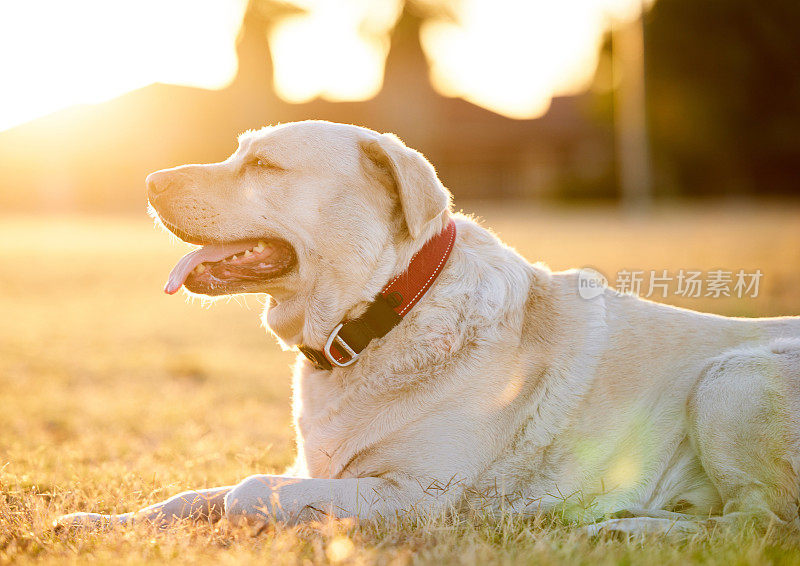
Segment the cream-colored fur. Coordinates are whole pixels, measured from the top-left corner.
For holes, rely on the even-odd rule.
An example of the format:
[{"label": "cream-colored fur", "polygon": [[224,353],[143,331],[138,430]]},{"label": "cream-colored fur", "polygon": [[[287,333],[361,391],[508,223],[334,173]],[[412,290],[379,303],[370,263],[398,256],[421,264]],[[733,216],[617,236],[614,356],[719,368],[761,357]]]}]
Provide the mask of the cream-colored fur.
[{"label": "cream-colored fur", "polygon": [[556,273],[524,259],[467,216],[451,213],[449,194],[426,159],[394,137],[351,126],[310,120],[243,134],[238,151],[222,163],[181,167],[152,174],[151,202],[166,225],[187,239],[222,241],[264,237],[282,237],[296,249],[297,269],[264,285],[250,284],[239,291],[270,293],[265,322],[287,348],[303,343],[319,349],[338,322],[357,315],[390,278],[404,270],[413,254],[453,216],[459,233],[450,258],[435,285],[393,331],[370,344],[353,366],[320,372],[299,355],[294,372],[294,417],[297,433],[297,462],[285,476],[255,475],[234,486],[184,493],[139,512],[113,516],[75,514],[62,517],[60,525],[124,522],[140,518],[159,522],[188,517],[226,516],[232,519],[297,521],[320,512],[365,518],[471,510],[531,513],[554,508],[575,521],[594,522],[589,531],[690,532],[697,528],[692,518],[753,518],[797,525],[800,455],[800,318],[733,319],[665,306],[604,290],[591,299],[580,298],[578,270]]}]

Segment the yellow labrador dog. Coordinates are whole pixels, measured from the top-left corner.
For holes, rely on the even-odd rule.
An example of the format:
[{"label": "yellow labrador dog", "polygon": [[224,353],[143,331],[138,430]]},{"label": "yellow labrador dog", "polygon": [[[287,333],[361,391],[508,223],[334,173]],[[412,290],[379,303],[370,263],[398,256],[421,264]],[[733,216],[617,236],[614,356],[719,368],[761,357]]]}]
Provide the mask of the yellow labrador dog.
[{"label": "yellow labrador dog", "polygon": [[236,485],[182,493],[138,512],[109,516],[81,512],[60,518],[60,525],[122,524],[141,519],[164,524],[184,518],[298,521],[323,513],[338,517],[393,518],[406,513],[432,514],[470,510],[534,513],[553,508],[596,531],[686,532],[698,529],[698,518],[748,518],[797,526],[800,461],[800,318],[733,319],[685,310],[617,294],[605,287],[586,300],[578,291],[585,271],[554,272],[525,260],[470,218],[450,212],[450,195],[427,160],[396,137],[349,125],[307,120],[242,134],[237,151],[224,162],[163,170],[148,176],[149,201],[166,227],[186,241],[203,246],[176,265],[166,288],[208,295],[269,293],[265,322],[284,345],[303,348],[294,372],[294,417],[297,434],[297,463],[284,475],[254,475]]}]

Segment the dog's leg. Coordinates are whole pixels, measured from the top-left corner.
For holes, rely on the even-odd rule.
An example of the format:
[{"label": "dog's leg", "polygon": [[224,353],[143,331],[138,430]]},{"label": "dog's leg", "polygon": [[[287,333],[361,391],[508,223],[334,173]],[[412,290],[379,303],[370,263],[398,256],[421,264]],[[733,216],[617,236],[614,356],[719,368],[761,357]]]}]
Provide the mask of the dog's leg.
[{"label": "dog's leg", "polygon": [[391,519],[402,513],[418,511],[427,513],[446,508],[461,491],[457,486],[444,495],[431,494],[416,482],[407,481],[403,482],[374,477],[334,479],[298,478],[281,476],[257,475],[248,478],[233,488],[225,498],[225,513],[230,520],[261,521],[275,520],[290,523],[326,516],[339,518],[354,517],[365,519],[380,517]]},{"label": "dog's leg", "polygon": [[62,516],[54,521],[54,526],[58,529],[83,528],[108,528],[118,525],[129,525],[135,522],[146,522],[160,526],[164,526],[179,520],[187,519],[215,521],[223,516],[225,497],[232,487],[225,487],[183,492],[164,501],[134,512],[116,515],[108,515],[93,513],[74,513]]},{"label": "dog's leg", "polygon": [[634,518],[643,517],[668,519],[673,521],[682,520],[693,520],[697,518],[687,514],[664,510],[639,508],[632,507],[616,513],[614,514],[614,518]]},{"label": "dog's leg", "polygon": [[584,532],[590,536],[614,535],[637,536],[645,536],[649,535],[682,537],[700,532],[701,524],[694,521],[655,517],[631,517],[606,520],[584,527]]},{"label": "dog's leg", "polygon": [[706,368],[689,405],[690,432],[704,469],[724,500],[723,516],[712,520],[723,526],[747,522],[781,524],[800,528],[798,517],[798,500],[800,490],[800,341],[791,341],[755,348],[734,350],[718,358]]}]

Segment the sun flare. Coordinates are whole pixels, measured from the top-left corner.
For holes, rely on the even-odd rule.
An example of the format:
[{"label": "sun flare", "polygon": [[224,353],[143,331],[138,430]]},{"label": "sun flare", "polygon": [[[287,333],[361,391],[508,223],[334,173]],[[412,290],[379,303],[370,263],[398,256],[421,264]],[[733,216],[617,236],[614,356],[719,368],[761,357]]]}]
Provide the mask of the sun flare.
[{"label": "sun flare", "polygon": [[39,2],[13,1],[0,2],[0,78],[3,86],[0,96],[0,131],[71,105],[97,103],[155,82],[163,82],[212,89],[223,88],[234,79],[237,68],[235,41],[243,16],[247,0],[216,1],[210,0],[141,0],[135,3],[98,0],[79,0],[68,2],[51,0]]},{"label": "sun flare", "polygon": [[338,2],[314,0],[299,0],[294,2],[306,12],[302,15],[290,17],[276,24],[269,35],[275,67],[275,84],[278,95],[288,102],[301,103],[320,97],[334,101],[352,101],[363,100],[376,96],[382,85],[384,64],[389,46],[388,37],[402,7],[399,0],[372,1],[366,0],[350,0]]},{"label": "sun flare", "polygon": [[426,23],[422,30],[422,43],[432,67],[431,78],[436,89],[445,96],[460,97],[501,114],[514,118],[535,118],[545,113],[553,96],[574,94],[587,86],[595,71],[603,33],[612,22],[635,18],[641,5],[640,0],[567,0],[558,2],[507,0],[464,0],[458,21],[434,20]]},{"label": "sun flare", "polygon": [[[217,90],[231,83],[237,72],[236,41],[248,0],[141,0],[135,3],[92,0],[27,2],[10,0],[0,3],[0,81],[0,131],[72,105],[97,103],[158,81]],[[431,68],[431,81],[442,95],[460,97],[504,115],[516,118],[533,118],[545,112],[553,95],[573,93],[585,87],[593,74],[602,34],[610,22],[635,17],[642,4],[641,0],[567,0],[563,2],[512,0],[465,0],[452,6],[453,19],[431,18],[422,25],[421,41]],[[334,101],[366,100],[380,91],[391,31],[403,6],[402,0],[293,0],[304,12],[275,22],[270,31],[277,94],[287,101],[299,103],[319,97]]]}]

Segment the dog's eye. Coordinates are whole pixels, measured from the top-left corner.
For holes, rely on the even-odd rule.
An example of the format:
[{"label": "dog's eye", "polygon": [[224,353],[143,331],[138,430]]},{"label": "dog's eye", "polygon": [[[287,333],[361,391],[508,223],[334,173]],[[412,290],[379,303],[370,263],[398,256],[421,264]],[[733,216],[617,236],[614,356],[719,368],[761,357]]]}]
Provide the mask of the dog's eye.
[{"label": "dog's eye", "polygon": [[254,158],[251,163],[252,165],[257,167],[266,169],[283,170],[283,168],[275,163],[267,159],[263,158]]}]

